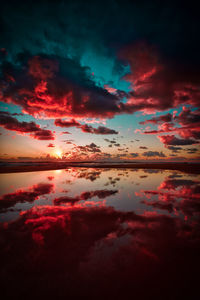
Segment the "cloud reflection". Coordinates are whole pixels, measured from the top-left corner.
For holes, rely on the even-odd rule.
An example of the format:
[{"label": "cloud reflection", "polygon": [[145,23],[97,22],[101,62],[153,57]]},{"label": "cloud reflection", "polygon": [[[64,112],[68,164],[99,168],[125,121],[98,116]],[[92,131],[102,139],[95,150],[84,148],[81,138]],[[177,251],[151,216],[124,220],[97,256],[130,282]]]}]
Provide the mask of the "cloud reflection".
[{"label": "cloud reflection", "polygon": [[[3,282],[7,295],[15,296],[25,292],[32,300],[37,294],[35,286],[39,287],[40,292],[43,296],[47,292],[46,288],[48,284],[48,297],[56,296],[59,289],[64,297],[87,295],[95,297],[112,294],[116,296],[118,292],[126,296],[132,289],[135,296],[156,296],[160,299],[167,299],[173,291],[174,296],[183,294],[186,288],[195,288],[195,282],[191,282],[191,276],[195,278],[199,263],[199,232],[195,223],[186,223],[182,220],[168,216],[156,214],[150,214],[138,215],[133,212],[123,212],[117,211],[111,207],[94,207],[88,208],[70,207],[44,206],[42,207],[35,207],[28,211],[22,213],[16,221],[1,225],[1,264],[3,272]],[[191,275],[191,265],[194,266]],[[174,289],[174,280],[176,284],[176,289]],[[166,283],[168,287],[165,291]]]},{"label": "cloud reflection", "polygon": [[32,202],[36,200],[41,196],[46,194],[50,194],[53,190],[54,184],[40,183],[33,186],[29,187],[27,191],[23,189],[17,190],[16,192],[8,194],[3,195],[0,199],[0,212],[4,212],[8,209],[15,206],[15,204],[19,203]]},{"label": "cloud reflection", "polygon": [[[36,205],[30,209],[25,206],[17,219],[0,223],[0,253],[2,293],[7,298],[23,298],[34,299],[39,297],[60,299],[65,298],[71,299],[85,297],[89,299],[128,298],[131,294],[137,299],[182,299],[186,296],[190,299],[194,299],[198,286],[198,277],[200,265],[199,251],[200,247],[199,221],[200,209],[200,184],[197,176],[189,176],[175,172],[161,172],[155,173],[140,171],[136,172],[121,170],[98,171],[98,180],[91,181],[88,177],[92,176],[92,170],[78,170],[75,169],[46,177],[47,183],[34,184],[26,189],[19,189],[14,193],[2,195],[0,203],[2,211],[13,208],[18,203],[34,202],[41,196],[46,194],[51,201]],[[107,183],[112,186],[112,181],[115,181],[116,189],[107,189],[101,188]],[[69,184],[71,177],[75,177],[74,185]],[[130,195],[127,201],[123,193],[123,185],[125,193]],[[70,192],[70,196],[63,195],[63,189],[67,186],[65,194]],[[78,201],[89,202],[90,206],[84,205]],[[140,209],[132,209],[133,205],[137,204]],[[96,196],[101,201],[93,201]],[[87,190],[83,189],[87,186],[83,183],[88,182]],[[124,209],[118,208],[121,202]],[[54,185],[48,183],[53,179]],[[98,170],[94,170],[95,176]]]}]

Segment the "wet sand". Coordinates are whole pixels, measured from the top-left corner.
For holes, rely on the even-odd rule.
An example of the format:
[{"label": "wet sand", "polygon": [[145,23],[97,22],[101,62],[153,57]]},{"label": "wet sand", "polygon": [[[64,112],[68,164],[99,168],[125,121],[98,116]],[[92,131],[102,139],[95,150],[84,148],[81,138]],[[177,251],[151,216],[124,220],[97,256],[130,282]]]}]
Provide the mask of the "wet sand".
[{"label": "wet sand", "polygon": [[53,162],[55,163],[49,162],[45,163],[43,162],[41,163],[24,163],[24,165],[20,165],[13,163],[2,165],[0,168],[0,173],[5,173],[26,172],[41,171],[48,170],[52,170],[65,169],[73,167],[92,168],[114,168],[119,169],[123,168],[140,169],[154,169],[175,170],[188,173],[196,174],[200,174],[200,163],[186,163],[188,162],[182,163],[140,163],[79,163]]}]

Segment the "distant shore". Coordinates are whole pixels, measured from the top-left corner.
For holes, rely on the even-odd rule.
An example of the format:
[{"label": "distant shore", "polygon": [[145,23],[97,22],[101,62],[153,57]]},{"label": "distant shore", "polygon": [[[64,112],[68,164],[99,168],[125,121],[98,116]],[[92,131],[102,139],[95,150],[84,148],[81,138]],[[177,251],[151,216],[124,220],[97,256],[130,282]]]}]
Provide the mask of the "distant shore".
[{"label": "distant shore", "polygon": [[64,162],[48,162],[44,163],[44,162],[40,163],[24,163],[23,164],[11,163],[2,164],[0,167],[0,173],[6,173],[27,172],[53,170],[65,169],[74,167],[83,168],[112,168],[119,169],[123,168],[140,169],[152,169],[171,170],[175,170],[188,173],[196,174],[200,174],[200,163],[193,163],[185,162],[181,163],[169,162],[156,162],[128,163],[130,162],[124,163],[111,163],[107,162],[101,163],[80,163],[76,162],[72,163]]}]

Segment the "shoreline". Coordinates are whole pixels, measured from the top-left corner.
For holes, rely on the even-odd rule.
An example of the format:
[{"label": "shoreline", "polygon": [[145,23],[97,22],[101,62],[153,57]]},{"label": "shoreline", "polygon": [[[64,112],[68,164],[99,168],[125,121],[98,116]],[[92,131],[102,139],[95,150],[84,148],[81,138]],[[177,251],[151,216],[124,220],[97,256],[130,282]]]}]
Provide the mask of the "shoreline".
[{"label": "shoreline", "polygon": [[5,166],[0,166],[0,174],[7,173],[30,172],[40,171],[55,170],[71,168],[103,168],[110,168],[119,169],[123,168],[132,169],[151,169],[170,170],[174,170],[194,174],[200,174],[200,163],[195,163],[197,164],[187,162],[183,163],[156,163],[102,163],[95,163],[91,164],[87,163],[47,163],[30,165],[14,166],[13,164]]}]

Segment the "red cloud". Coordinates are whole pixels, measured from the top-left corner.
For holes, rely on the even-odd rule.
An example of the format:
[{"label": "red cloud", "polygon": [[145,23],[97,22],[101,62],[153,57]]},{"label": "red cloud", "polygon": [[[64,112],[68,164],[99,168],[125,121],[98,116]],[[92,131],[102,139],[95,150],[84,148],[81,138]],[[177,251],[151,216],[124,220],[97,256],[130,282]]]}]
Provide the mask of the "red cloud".
[{"label": "red cloud", "polygon": [[200,124],[200,109],[193,111],[192,112],[190,108],[183,107],[183,109],[181,113],[177,116],[175,116],[175,121],[179,122],[182,125],[190,125],[191,123],[194,124]]},{"label": "red cloud", "polygon": [[180,139],[176,137],[173,135],[167,135],[163,136],[158,136],[158,137],[162,143],[164,143],[166,145],[175,145],[173,146],[180,145],[188,145],[197,144],[198,142],[194,140],[187,138],[189,139]]},{"label": "red cloud", "polygon": [[99,126],[98,128],[95,128],[90,125],[84,124],[82,124],[73,119],[72,119],[69,121],[62,120],[60,119],[56,119],[54,123],[56,126],[65,127],[75,127],[80,128],[83,132],[87,133],[98,134],[106,135],[107,134],[118,134],[118,132],[114,130],[103,126]]},{"label": "red cloud", "polygon": [[173,127],[173,123],[164,123],[160,125],[158,130],[150,130],[141,132],[141,134],[157,134],[161,133],[172,132],[176,131],[179,132],[180,128],[177,128]]},{"label": "red cloud", "polygon": [[31,58],[28,63],[29,69],[28,71],[30,75],[36,79],[37,80],[46,80],[53,77],[55,72],[58,72],[59,68],[58,62],[54,61],[50,59],[44,58],[42,59],[38,56],[34,56],[36,57]]},{"label": "red cloud", "polygon": [[73,119],[72,119],[69,121],[62,120],[60,119],[56,119],[54,123],[56,126],[63,127],[67,127],[65,128],[72,127],[77,127],[81,126],[81,124],[75,120]]},{"label": "red cloud", "polygon": [[106,128],[108,127],[100,126],[98,128],[94,128],[91,126],[86,124],[84,125],[83,125],[80,127],[83,132],[95,134],[109,135],[110,134],[118,134],[118,132],[112,129]]},{"label": "red cloud", "polygon": [[[75,61],[71,59],[50,55],[44,55],[29,57],[24,57],[24,64],[20,69],[4,67],[4,73],[5,77],[2,83],[3,87],[1,97],[1,101],[10,102],[22,106],[23,110],[32,115],[52,117],[112,117],[117,114],[126,113],[131,113],[140,110],[163,110],[175,107],[180,104],[188,103],[197,107],[200,99],[199,82],[195,72],[185,65],[183,73],[183,67],[174,63],[166,62],[160,57],[155,49],[145,44],[140,43],[129,47],[120,52],[120,58],[129,63],[132,72],[123,78],[131,82],[133,89],[129,94],[117,89],[114,94],[111,90],[97,86],[92,78],[88,77],[87,70]],[[124,97],[127,97],[128,101],[124,104]]]},{"label": "red cloud", "polygon": [[[192,111],[190,108],[183,107],[182,112],[178,115],[177,115],[172,118],[172,114],[168,114],[150,119],[139,123],[142,124],[151,123],[156,124],[160,124],[157,129],[141,131],[141,134],[158,134],[170,132],[173,132],[179,135],[182,138],[177,138],[173,135],[169,136],[159,136],[159,138],[164,144],[173,145],[190,145],[199,143],[200,135],[200,109]],[[175,126],[175,123],[178,123],[178,126]]]},{"label": "red cloud", "polygon": [[175,117],[175,121],[179,123],[182,126],[178,134],[184,138],[189,138],[200,139],[200,109],[199,109],[195,111],[191,111],[191,109],[183,107],[183,109],[181,113],[177,116]]},{"label": "red cloud", "polygon": [[[124,79],[130,82],[134,90],[128,93],[128,102],[124,106],[124,110],[131,111],[143,110],[153,112],[156,110],[164,110],[175,107],[180,104],[187,103],[198,107],[200,99],[200,95],[199,86],[200,82],[197,76],[196,71],[187,66],[178,65],[174,62],[165,61],[161,58],[156,50],[144,43],[140,43],[129,47],[120,52],[120,57],[128,62],[131,68],[131,73],[126,75]],[[156,122],[160,120],[150,121],[152,122]]]},{"label": "red cloud", "polygon": [[8,130],[15,131],[19,133],[30,133],[30,136],[35,139],[42,140],[54,140],[54,138],[53,133],[49,130],[43,129],[38,125],[34,122],[21,122],[17,120],[17,119],[13,117],[7,112],[0,112],[0,126]]},{"label": "red cloud", "polygon": [[[108,89],[97,86],[92,78],[88,77],[87,70],[75,61],[71,59],[51,55],[32,56],[34,57],[24,58],[24,64],[21,69],[14,66],[10,68],[5,67],[4,73],[5,77],[1,84],[3,87],[1,96],[1,100],[5,102],[11,102],[21,106],[24,111],[34,116],[45,116],[53,118],[60,117],[97,117],[110,118],[117,114],[126,113],[132,113],[136,111],[147,111],[164,110],[175,107],[180,104],[187,103],[197,107],[200,99],[199,82],[195,72],[185,65],[183,73],[182,66],[172,63],[163,61],[154,48],[144,44],[138,44],[127,48],[122,51],[119,56],[130,65],[131,73],[126,75],[124,79],[130,82],[133,88],[131,92],[126,93],[120,90],[112,91]],[[129,101],[124,102],[125,96]]]},{"label": "red cloud", "polygon": [[[86,117],[112,117],[121,111],[120,104],[120,96],[116,93],[115,95],[110,93],[105,89],[95,85],[95,82],[88,77],[86,68],[82,67],[79,63],[72,59],[53,56],[42,55],[40,56],[30,57],[24,64],[21,69],[9,68],[5,68],[4,72],[5,76],[4,81],[0,83],[3,85],[4,89],[2,89],[1,100],[5,102],[11,102],[21,106],[24,111],[34,116],[45,116],[53,118],[60,117],[75,117],[79,116]],[[12,76],[15,82],[9,80]]]},{"label": "red cloud", "polygon": [[152,118],[153,119],[148,119],[144,121],[138,123],[141,124],[145,124],[149,123],[158,124],[164,122],[171,122],[172,120],[172,116],[169,112],[168,114]]},{"label": "red cloud", "polygon": [[51,143],[49,143],[47,147],[51,147],[49,148],[54,147],[55,147],[55,145]]}]

